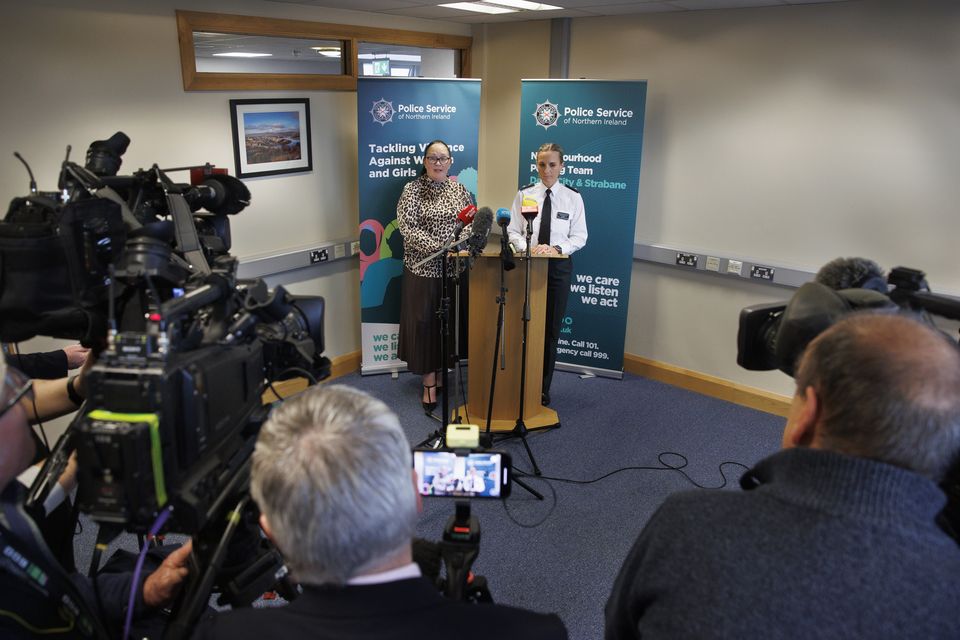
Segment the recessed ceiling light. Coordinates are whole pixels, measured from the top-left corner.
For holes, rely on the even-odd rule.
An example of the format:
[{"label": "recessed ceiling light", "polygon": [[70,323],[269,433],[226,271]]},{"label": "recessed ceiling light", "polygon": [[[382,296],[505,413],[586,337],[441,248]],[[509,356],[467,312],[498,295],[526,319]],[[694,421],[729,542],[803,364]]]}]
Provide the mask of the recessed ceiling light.
[{"label": "recessed ceiling light", "polygon": [[487,3],[492,4],[526,10],[535,11],[558,10],[564,9],[562,7],[547,4],[532,2],[525,0],[486,0]]},{"label": "recessed ceiling light", "polygon": [[225,53],[215,53],[211,55],[218,57],[228,57],[249,58],[270,57],[274,54],[267,53],[239,52],[229,52]]},{"label": "recessed ceiling light", "polygon": [[515,9],[478,2],[458,2],[437,5],[442,7],[489,14],[499,14],[515,12]]},{"label": "recessed ceiling light", "polygon": [[328,57],[334,57],[338,58],[341,57],[341,50],[337,47],[331,47],[312,47],[313,51],[314,50],[320,55]]}]

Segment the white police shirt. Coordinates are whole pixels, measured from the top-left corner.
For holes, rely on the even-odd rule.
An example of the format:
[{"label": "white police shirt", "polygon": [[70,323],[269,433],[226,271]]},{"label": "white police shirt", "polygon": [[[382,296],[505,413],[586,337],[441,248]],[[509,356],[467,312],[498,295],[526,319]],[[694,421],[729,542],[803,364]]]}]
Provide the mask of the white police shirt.
[{"label": "white police shirt", "polygon": [[[578,191],[563,184],[558,180],[551,189],[551,206],[552,216],[550,226],[550,245],[558,246],[564,255],[569,255],[585,246],[588,237],[583,200]],[[511,208],[511,220],[508,226],[508,238],[517,252],[526,252],[526,240],[525,233],[526,221],[521,214],[521,204],[524,197],[536,200],[539,213],[532,223],[532,245],[536,247],[542,215],[541,214],[546,193],[546,187],[541,181],[519,189]]]}]

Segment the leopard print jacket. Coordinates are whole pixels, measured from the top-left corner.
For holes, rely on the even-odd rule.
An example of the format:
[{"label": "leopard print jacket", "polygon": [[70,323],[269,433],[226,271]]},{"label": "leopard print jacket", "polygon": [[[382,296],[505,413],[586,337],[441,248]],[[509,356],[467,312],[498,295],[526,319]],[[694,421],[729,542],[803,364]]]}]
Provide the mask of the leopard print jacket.
[{"label": "leopard print jacket", "polygon": [[[469,191],[461,184],[449,179],[443,182],[435,182],[425,174],[405,185],[397,207],[397,217],[399,228],[404,240],[404,266],[421,277],[441,277],[443,260],[439,257],[415,268],[414,264],[440,249],[452,235],[456,225],[458,212],[471,203]],[[467,237],[472,229],[469,224],[461,234],[461,238]]]}]

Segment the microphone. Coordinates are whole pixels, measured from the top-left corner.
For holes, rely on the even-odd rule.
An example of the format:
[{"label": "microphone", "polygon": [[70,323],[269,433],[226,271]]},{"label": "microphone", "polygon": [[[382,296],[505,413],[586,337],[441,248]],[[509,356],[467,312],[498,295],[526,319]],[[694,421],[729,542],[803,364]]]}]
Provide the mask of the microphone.
[{"label": "microphone", "polygon": [[884,294],[888,292],[887,280],[884,275],[882,268],[874,261],[860,257],[844,258],[840,257],[828,262],[819,269],[815,277],[815,281],[835,290],[858,288],[870,289]]},{"label": "microphone", "polygon": [[515,268],[516,264],[514,259],[513,252],[509,245],[507,229],[511,219],[511,214],[509,209],[503,208],[499,208],[496,215],[496,220],[501,229],[501,245],[500,258],[504,271],[509,271]]},{"label": "microphone", "polygon": [[477,213],[477,208],[474,204],[469,204],[460,211],[457,215],[457,222],[453,234],[453,238],[458,238],[463,229],[472,222]]},{"label": "microphone", "polygon": [[493,211],[488,207],[482,207],[476,212],[472,229],[472,233],[467,243],[471,254],[475,256],[482,252],[486,245],[493,221]]},{"label": "microphone", "polygon": [[529,222],[536,218],[539,212],[539,208],[535,199],[527,197],[522,198],[521,211],[521,215]]}]

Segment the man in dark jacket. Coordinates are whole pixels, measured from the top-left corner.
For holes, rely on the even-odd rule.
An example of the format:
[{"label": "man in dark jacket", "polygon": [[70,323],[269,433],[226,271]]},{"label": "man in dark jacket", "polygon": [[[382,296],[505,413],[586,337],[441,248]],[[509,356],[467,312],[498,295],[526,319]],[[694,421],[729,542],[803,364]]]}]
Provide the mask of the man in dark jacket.
[{"label": "man in dark jacket", "polygon": [[199,627],[194,638],[257,639],[268,637],[329,639],[424,640],[518,638],[529,640],[562,640],[568,636],[560,618],[493,604],[468,604],[443,598],[431,581],[423,577],[412,559],[411,544],[420,501],[409,445],[397,418],[384,403],[347,386],[315,387],[284,403],[261,428],[253,458],[251,494],[261,509],[261,526],[274,541],[304,592],[287,607],[236,610],[214,616]]},{"label": "man in dark jacket", "polygon": [[853,315],[837,323],[810,343],[796,373],[797,388],[783,437],[784,450],[760,462],[740,480],[744,492],[682,492],[669,497],[647,524],[623,565],[606,607],[606,639],[634,638],[960,638],[960,548],[934,522],[947,500],[937,485],[960,449],[960,351],[943,335],[911,319],[894,315]]}]

